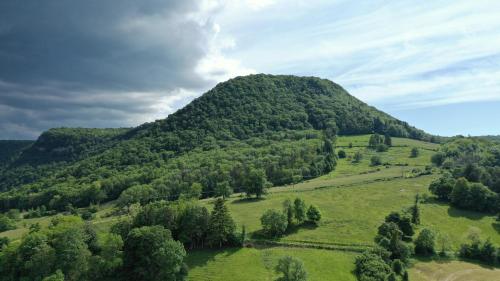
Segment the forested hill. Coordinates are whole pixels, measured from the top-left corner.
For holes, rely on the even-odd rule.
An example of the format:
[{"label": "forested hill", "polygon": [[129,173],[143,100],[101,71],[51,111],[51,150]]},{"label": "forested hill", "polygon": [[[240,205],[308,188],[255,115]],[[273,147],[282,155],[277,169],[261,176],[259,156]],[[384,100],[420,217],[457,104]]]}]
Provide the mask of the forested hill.
[{"label": "forested hill", "polygon": [[180,142],[192,146],[208,137],[219,139],[245,139],[256,135],[285,130],[303,130],[308,129],[325,130],[344,135],[373,133],[388,134],[397,137],[406,137],[423,140],[433,140],[432,136],[366,104],[347,93],[342,87],[328,80],[313,77],[279,76],[259,74],[235,78],[220,84],[182,109],[165,119],[143,125],[130,132],[129,137],[162,137],[171,146],[175,146]]},{"label": "forested hill", "polygon": [[63,128],[50,130],[42,134],[36,142],[25,149],[0,170],[0,209],[44,207],[55,209],[63,209],[69,204],[84,206],[92,202],[112,200],[117,198],[127,189],[131,198],[138,198],[133,192],[163,197],[174,200],[181,196],[192,196],[201,192],[202,196],[212,196],[223,190],[241,191],[257,181],[265,185],[280,185],[320,176],[335,168],[335,156],[332,146],[335,135],[376,133],[409,138],[434,141],[435,138],[362,102],[349,94],[340,86],[330,81],[312,77],[278,76],[260,74],[235,78],[220,84],[185,107],[163,119],[131,129],[99,129]]},{"label": "forested hill", "polygon": [[33,141],[29,140],[0,140],[0,167],[1,167],[7,163],[8,163],[19,156],[23,150],[29,147],[33,144]]}]

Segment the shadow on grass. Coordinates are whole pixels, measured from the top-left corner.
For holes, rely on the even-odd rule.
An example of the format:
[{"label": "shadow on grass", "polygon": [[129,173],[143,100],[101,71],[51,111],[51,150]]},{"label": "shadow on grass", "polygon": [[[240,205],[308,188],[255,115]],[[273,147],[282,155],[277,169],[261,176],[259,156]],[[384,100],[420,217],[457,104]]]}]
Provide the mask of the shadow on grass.
[{"label": "shadow on grass", "polygon": [[308,222],[305,222],[301,224],[295,224],[288,228],[286,234],[287,235],[293,234],[297,233],[300,229],[313,230],[317,228],[319,226],[316,224]]},{"label": "shadow on grass", "polygon": [[495,269],[499,269],[499,267],[494,266],[494,265],[481,262],[482,261],[468,259],[459,257],[458,256],[457,260],[463,262],[465,262],[477,265],[485,269],[493,270]]},{"label": "shadow on grass", "polygon": [[234,254],[242,248],[208,248],[206,249],[200,249],[187,251],[187,257],[185,261],[190,269],[200,267],[206,266],[209,262],[214,261],[216,256],[222,257],[226,257]]},{"label": "shadow on grass", "polygon": [[245,204],[257,202],[265,200],[265,198],[261,197],[262,198],[249,197],[245,198],[237,199],[231,202],[231,204]]},{"label": "shadow on grass", "polygon": [[[285,236],[296,233],[301,229],[313,230],[317,228],[319,226],[315,224],[309,222],[305,222],[301,224],[295,224],[288,228],[284,235]],[[257,231],[252,232],[250,237],[253,239],[260,240],[266,240],[279,241],[279,238],[275,238],[269,237],[262,229]]]},{"label": "shadow on grass", "polygon": [[450,206],[447,212],[449,216],[454,217],[461,217],[473,220],[480,220],[489,215],[486,213],[482,213],[474,211],[464,210],[458,209]]}]

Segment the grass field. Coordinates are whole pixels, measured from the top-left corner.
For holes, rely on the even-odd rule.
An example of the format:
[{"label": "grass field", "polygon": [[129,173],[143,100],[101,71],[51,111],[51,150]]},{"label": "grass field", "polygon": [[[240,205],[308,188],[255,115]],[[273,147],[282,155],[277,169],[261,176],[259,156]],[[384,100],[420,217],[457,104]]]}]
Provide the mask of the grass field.
[{"label": "grass field", "polygon": [[288,255],[300,258],[303,262],[308,272],[309,281],[339,280],[346,281],[356,280],[354,276],[351,272],[354,268],[354,260],[355,254],[343,252],[325,250],[275,247],[273,248],[257,249],[253,248],[229,249],[222,251],[214,251],[208,250],[191,252],[188,258],[187,262],[190,269],[189,274],[189,280],[210,281],[246,280],[253,281],[274,280],[279,276],[273,271],[280,257]]},{"label": "grass field", "polygon": [[[279,240],[281,247],[265,247],[218,250],[207,250],[190,252],[187,259],[190,269],[189,277],[191,281],[214,280],[272,280],[276,278],[274,267],[279,257],[286,255],[295,256],[303,260],[309,273],[310,280],[355,280],[352,270],[356,252],[336,251],[340,249],[359,249],[372,246],[378,227],[390,211],[400,211],[413,203],[416,194],[428,193],[429,183],[440,175],[436,169],[431,175],[419,175],[430,163],[430,157],[438,147],[437,145],[408,139],[393,138],[393,146],[386,152],[376,152],[366,148],[369,136],[338,137],[337,143],[350,157],[357,151],[361,151],[365,158],[359,163],[354,163],[349,158],[339,159],[336,170],[329,174],[297,184],[272,188],[263,200],[247,199],[242,194],[235,194],[228,200],[227,205],[238,226],[245,225],[247,231],[251,235],[261,229],[260,217],[268,208],[281,209],[282,203],[287,198],[301,197],[309,204],[316,204],[322,212],[322,220],[317,227],[299,227]],[[417,232],[425,227],[448,236],[452,247],[456,250],[464,240],[469,228],[474,227],[480,229],[482,238],[491,238],[493,243],[500,245],[500,226],[493,216],[453,208],[448,205],[431,200],[421,204],[422,225],[418,227]],[[411,269],[411,280],[462,281],[500,281],[498,271],[492,271],[473,264],[458,262],[441,263],[433,262],[419,262]],[[104,231],[119,218],[104,216],[113,208],[113,203],[102,205],[93,222],[99,231]],[[31,223],[40,222],[43,226],[48,224],[50,217],[28,220],[20,220],[18,229],[0,234],[13,239],[20,238]],[[378,154],[386,165],[374,167],[370,165],[370,157]],[[410,158],[410,152],[413,147],[420,148],[420,157]],[[207,199],[200,202],[211,210],[213,199]],[[466,279],[477,274],[479,279]],[[314,246],[331,249],[313,249]],[[349,148],[351,142],[353,147]]]},{"label": "grass field", "polygon": [[500,269],[487,267],[475,264],[459,261],[441,262],[437,262],[424,262],[418,263],[410,269],[410,280],[415,281],[500,281]]}]

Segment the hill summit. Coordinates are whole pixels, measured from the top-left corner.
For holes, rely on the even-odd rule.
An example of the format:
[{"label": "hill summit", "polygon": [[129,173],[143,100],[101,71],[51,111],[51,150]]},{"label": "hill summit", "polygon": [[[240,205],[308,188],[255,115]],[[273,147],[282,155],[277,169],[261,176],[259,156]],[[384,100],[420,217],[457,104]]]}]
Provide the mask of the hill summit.
[{"label": "hill summit", "polygon": [[165,119],[143,125],[131,131],[129,135],[134,137],[151,136],[157,136],[166,133],[183,131],[196,132],[198,138],[209,136],[226,139],[234,138],[242,139],[272,131],[315,129],[316,130],[331,130],[336,134],[347,135],[373,133],[388,134],[395,137],[405,137],[423,140],[430,140],[431,136],[363,102],[352,96],[340,86],[328,80],[314,77],[300,77],[288,75],[272,75],[259,74],[234,78],[222,83]]}]

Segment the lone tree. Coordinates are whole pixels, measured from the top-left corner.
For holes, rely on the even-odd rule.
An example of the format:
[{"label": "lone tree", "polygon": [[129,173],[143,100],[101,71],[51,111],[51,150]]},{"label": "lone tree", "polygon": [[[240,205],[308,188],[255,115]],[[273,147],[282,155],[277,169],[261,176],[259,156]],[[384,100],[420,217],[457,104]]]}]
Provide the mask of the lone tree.
[{"label": "lone tree", "polygon": [[271,237],[278,237],[282,236],[285,232],[287,228],[288,224],[286,215],[276,210],[270,209],[265,212],[260,219],[264,232]]},{"label": "lone tree", "polygon": [[420,216],[419,198],[419,194],[416,194],[415,198],[415,202],[413,207],[411,209],[411,222],[414,224],[419,225],[421,221]]},{"label": "lone tree", "polygon": [[208,240],[209,244],[213,245],[217,245],[221,248],[224,243],[227,243],[233,234],[235,230],[235,224],[222,198],[218,198],[215,202],[214,208],[211,214],[208,231]]},{"label": "lone tree", "polygon": [[392,139],[390,135],[389,134],[385,134],[384,139],[384,144],[389,147],[393,146],[392,145]]},{"label": "lone tree", "polygon": [[311,204],[307,211],[307,218],[309,222],[316,224],[321,220],[321,213],[319,209],[315,206]]},{"label": "lone tree", "polygon": [[420,233],[415,241],[415,252],[420,255],[425,256],[433,255],[435,252],[435,236],[433,232],[431,230],[427,229],[423,229]]},{"label": "lone tree", "polygon": [[280,281],[307,281],[307,273],[305,269],[302,261],[296,258],[289,256],[284,256],[279,260],[278,264],[275,269],[277,273],[284,275],[276,280]]},{"label": "lone tree", "polygon": [[413,147],[411,151],[410,157],[413,158],[417,158],[420,154],[420,152],[418,148],[417,147]]},{"label": "lone tree", "polygon": [[258,198],[259,198],[266,193],[266,189],[270,187],[271,185],[267,180],[264,170],[260,169],[250,169],[244,182],[244,188],[247,195],[248,196],[254,195]]},{"label": "lone tree", "polygon": [[357,151],[354,155],[354,161],[355,163],[359,163],[363,158],[363,156],[361,152],[359,151]]},{"label": "lone tree", "polygon": [[304,221],[306,217],[306,206],[304,200],[303,200],[300,198],[296,198],[294,201],[294,214],[295,218],[299,224],[303,222],[305,222]]}]

